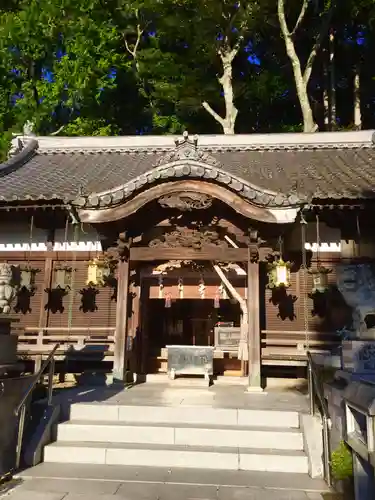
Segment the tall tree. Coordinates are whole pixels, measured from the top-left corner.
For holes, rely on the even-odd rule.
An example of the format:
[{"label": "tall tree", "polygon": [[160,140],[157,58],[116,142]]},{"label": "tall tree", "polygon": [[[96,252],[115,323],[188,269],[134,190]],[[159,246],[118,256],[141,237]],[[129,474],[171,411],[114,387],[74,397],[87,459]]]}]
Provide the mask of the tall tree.
[{"label": "tall tree", "polygon": [[[310,0],[304,0],[294,23],[294,27],[290,29],[290,24],[287,19],[286,8],[286,0],[278,0],[278,15],[282,36],[284,40],[287,54],[291,62],[292,66],[297,94],[301,109],[303,118],[303,132],[314,132],[319,128],[314,118],[312,108],[309,97],[308,87],[312,72],[313,66],[322,43],[329,27],[333,11],[333,0],[324,0],[324,7],[319,11],[318,2],[310,2]],[[313,36],[313,44],[305,64],[303,64],[300,57],[297,52],[297,45],[296,38],[309,12],[315,9],[315,15],[318,19],[319,24]],[[314,21],[310,18],[310,24]]]},{"label": "tall tree", "polygon": [[16,9],[2,12],[0,16],[0,55],[8,60],[7,67],[8,74],[13,76],[13,81],[16,88],[13,95],[14,114],[20,124],[33,120],[37,132],[47,133],[77,118],[81,108],[91,102],[99,100],[103,89],[112,85],[112,81],[109,77],[111,69],[117,61],[114,32],[105,17],[105,13],[97,1],[97,9],[91,0],[84,0],[78,3],[68,0],[20,0]]},{"label": "tall tree", "polygon": [[[215,77],[219,87],[219,91],[224,101],[224,105],[222,111],[214,109],[214,104],[207,99],[203,99],[201,105],[215,120],[220,126],[224,134],[234,134],[238,111],[235,101],[234,62],[240,51],[249,41],[249,34],[251,26],[255,25],[260,8],[260,3],[256,0],[172,0],[181,29],[185,31],[186,37],[194,47],[198,63],[206,57],[213,64],[219,63]],[[200,71],[205,70],[201,66]]]}]

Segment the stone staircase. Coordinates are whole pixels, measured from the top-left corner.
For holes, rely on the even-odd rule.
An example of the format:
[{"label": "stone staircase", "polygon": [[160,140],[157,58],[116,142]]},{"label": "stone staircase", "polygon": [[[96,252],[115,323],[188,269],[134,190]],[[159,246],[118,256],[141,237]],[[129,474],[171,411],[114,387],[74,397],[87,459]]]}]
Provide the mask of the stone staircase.
[{"label": "stone staircase", "polygon": [[78,403],[71,406],[69,420],[58,425],[57,441],[44,448],[44,463],[87,464],[205,469],[308,474],[308,459],[304,451],[304,441],[300,426],[298,411],[275,411],[248,409],[232,409],[211,407],[155,406],[136,406],[96,403]]}]

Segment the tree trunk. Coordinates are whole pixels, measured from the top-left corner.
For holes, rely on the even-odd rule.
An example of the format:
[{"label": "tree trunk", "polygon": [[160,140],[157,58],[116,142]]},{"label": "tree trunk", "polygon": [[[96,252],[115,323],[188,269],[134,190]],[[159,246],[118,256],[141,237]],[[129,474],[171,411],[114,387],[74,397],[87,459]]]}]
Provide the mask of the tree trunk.
[{"label": "tree trunk", "polygon": [[278,14],[282,35],[284,39],[287,54],[291,62],[293,71],[297,94],[299,101],[303,118],[303,132],[308,133],[314,132],[319,128],[315,122],[308,94],[308,84],[311,74],[312,64],[315,57],[315,47],[310,55],[306,64],[305,72],[302,72],[301,63],[296,51],[293,39],[293,35],[303,20],[305,14],[307,9],[308,2],[304,0],[298,20],[292,33],[289,29],[286,21],[284,0],[278,0]]},{"label": "tree trunk", "polygon": [[335,69],[335,49],[334,45],[335,39],[333,30],[331,30],[329,36],[329,59],[330,87],[329,85],[330,90],[329,94],[330,104],[330,130],[335,130],[337,125],[336,110],[336,92]]},{"label": "tree trunk", "polygon": [[221,60],[223,68],[223,72],[222,76],[218,78],[218,80],[223,89],[225,105],[225,116],[224,118],[214,111],[210,105],[206,101],[201,104],[222,127],[225,135],[235,134],[235,122],[237,117],[238,111],[234,103],[233,80],[233,69],[232,67],[233,61],[238,52],[239,47],[232,48],[221,48],[218,54]]},{"label": "tree trunk", "polygon": [[361,104],[360,95],[360,78],[358,65],[355,70],[354,81],[354,126],[356,130],[360,130],[362,127]]},{"label": "tree trunk", "polygon": [[327,131],[330,129],[330,113],[329,98],[329,94],[328,90],[329,84],[328,71],[327,62],[324,57],[323,66],[323,76],[324,74],[323,82],[323,100],[324,122],[324,130]]},{"label": "tree trunk", "polygon": [[355,23],[353,39],[354,43],[354,68],[353,97],[353,111],[354,115],[353,118],[354,126],[356,130],[360,130],[362,127],[361,100],[360,91],[361,84],[360,71],[362,60],[362,50],[361,46],[358,42],[358,34],[360,29]]},{"label": "tree trunk", "polygon": [[312,109],[309,98],[308,93],[307,85],[304,80],[301,70],[300,65],[298,60],[298,66],[293,63],[293,71],[295,79],[297,94],[300,103],[303,119],[303,133],[312,133],[317,131],[318,127],[314,119]]}]

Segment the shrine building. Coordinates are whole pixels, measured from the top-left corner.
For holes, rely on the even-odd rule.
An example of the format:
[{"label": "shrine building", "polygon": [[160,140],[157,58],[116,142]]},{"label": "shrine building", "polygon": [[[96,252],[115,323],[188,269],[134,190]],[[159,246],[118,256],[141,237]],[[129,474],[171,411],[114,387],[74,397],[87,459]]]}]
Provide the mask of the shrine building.
[{"label": "shrine building", "polygon": [[15,139],[9,159],[0,166],[0,316],[10,318],[12,335],[18,335],[18,353],[39,366],[58,342],[58,360],[109,365],[115,379],[123,382],[130,374],[143,375],[168,372],[168,346],[183,346],[186,357],[192,349],[206,360],[212,354],[212,377],[248,376],[250,389],[259,390],[264,369],[300,369],[306,366],[307,351],[335,354],[344,331],[353,331],[362,338],[375,337],[375,288],[372,267],[375,252],[373,224],[375,193],[375,148],[373,131],[302,134],[238,135],[166,136],[88,137],[46,137],[20,136]]}]

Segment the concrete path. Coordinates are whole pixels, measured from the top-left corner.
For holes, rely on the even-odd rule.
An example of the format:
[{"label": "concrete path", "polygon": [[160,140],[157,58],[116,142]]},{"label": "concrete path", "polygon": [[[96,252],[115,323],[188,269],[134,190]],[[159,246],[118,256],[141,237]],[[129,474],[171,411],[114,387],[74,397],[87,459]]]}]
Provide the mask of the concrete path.
[{"label": "concrete path", "polygon": [[109,387],[79,387],[69,390],[62,391],[54,396],[54,401],[64,407],[74,403],[98,403],[102,405],[159,406],[186,406],[224,408],[236,408],[266,410],[278,410],[308,412],[308,398],[297,391],[274,391],[261,394],[252,394],[245,392],[245,388],[241,386],[212,386],[208,388],[194,387],[172,387],[166,384],[147,383],[135,386],[128,389]]},{"label": "concrete path", "polygon": [[6,494],[6,500],[322,500],[328,492],[324,481],[312,479],[300,474],[285,474],[253,473],[238,471],[204,471],[192,469],[167,469],[114,466],[78,465],[45,463],[19,474],[22,483]]}]

